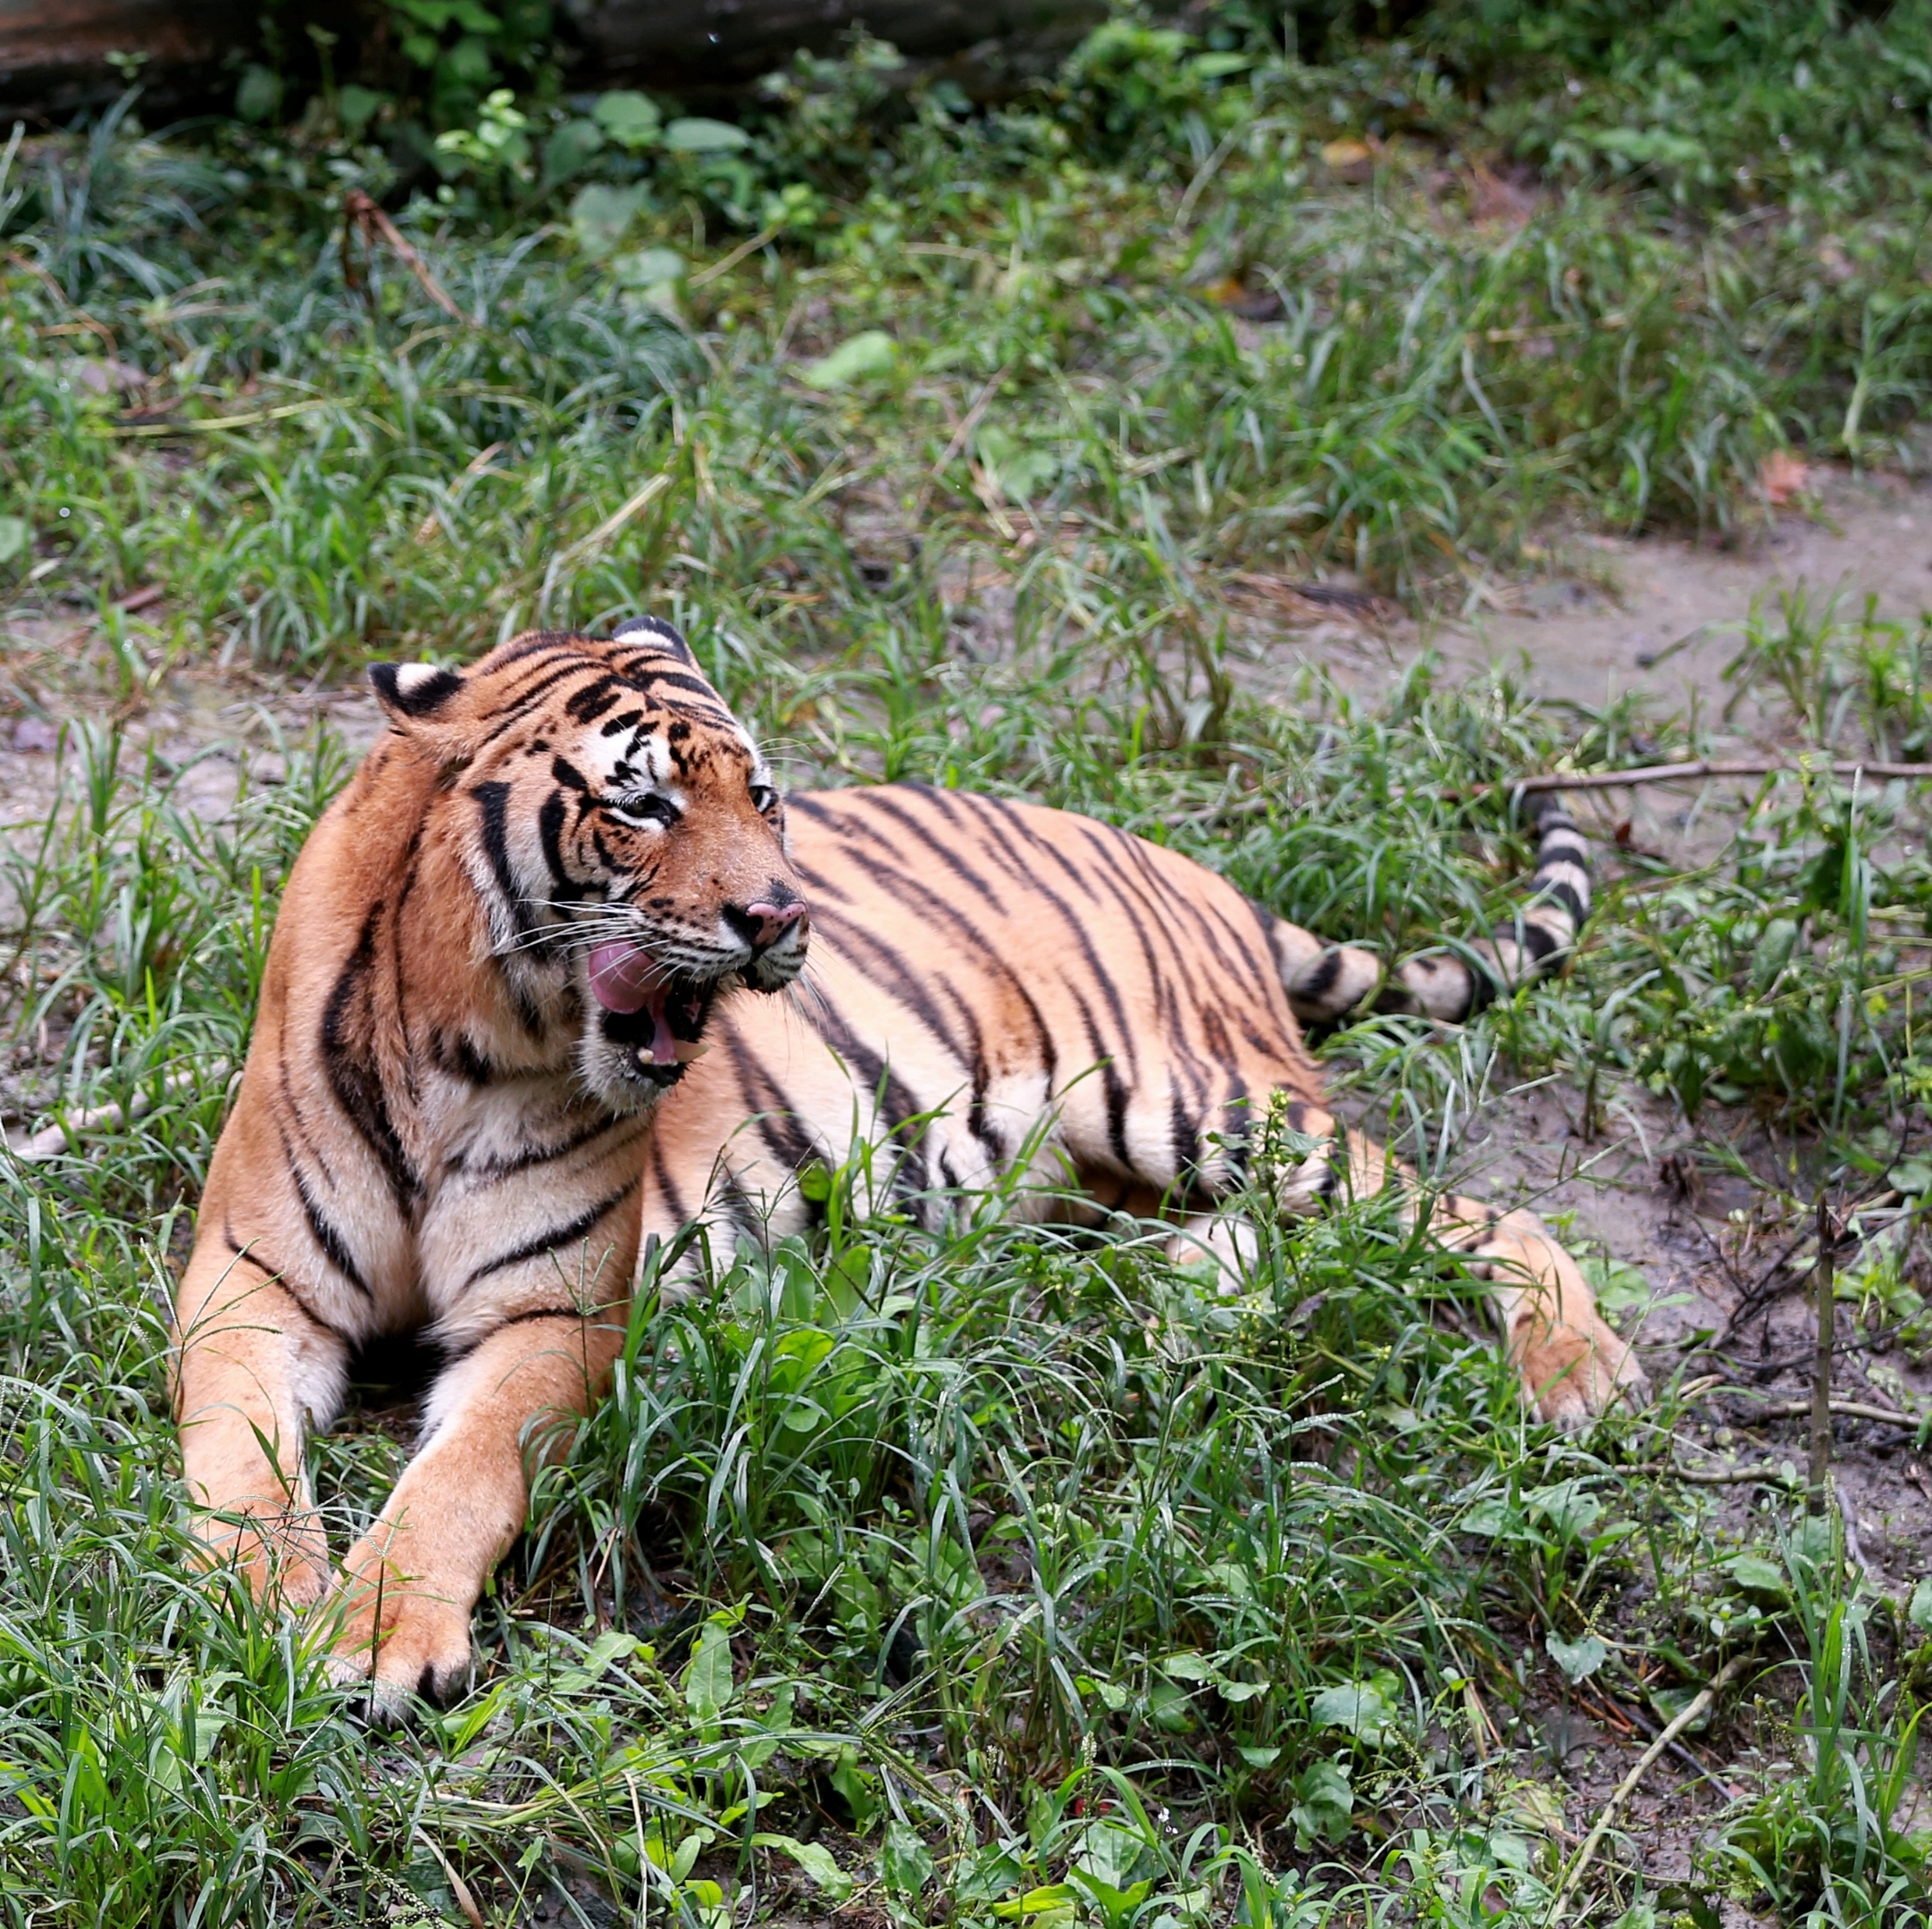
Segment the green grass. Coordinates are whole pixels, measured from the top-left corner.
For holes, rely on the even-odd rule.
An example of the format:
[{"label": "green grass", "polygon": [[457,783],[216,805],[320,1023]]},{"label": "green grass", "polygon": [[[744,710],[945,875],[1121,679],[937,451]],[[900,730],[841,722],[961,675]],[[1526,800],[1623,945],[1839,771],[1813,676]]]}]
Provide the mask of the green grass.
[{"label": "green grass", "polygon": [[[1472,171],[1538,86],[1450,86],[1415,53],[1361,46],[1302,69],[1228,26],[1218,66],[1127,26],[1091,42],[1051,94],[995,114],[886,96],[874,65],[801,66],[732,175],[706,161],[607,154],[561,185],[469,175],[398,213],[464,322],[379,249],[367,296],[345,285],[329,196],[389,165],[316,113],[287,137],[218,127],[163,141],[121,121],[21,147],[0,184],[0,581],[36,639],[7,661],[9,709],[73,715],[55,806],[7,839],[9,1078],[32,1124],[121,1106],[51,1162],[0,1167],[0,1903],[16,1925],[623,1921],[821,1920],[846,1899],[901,1924],[1543,1925],[1593,1805],[1566,1791],[1536,1721],[1587,1691],[1660,1720],[1735,1654],[1754,1658],[1702,1741],[1735,1786],[1682,1879],[1611,1842],[1581,1891],[1592,1922],[1706,1926],[1727,1897],[1772,1921],[1909,1929],[1932,1911],[1912,1744],[1932,1652],[1932,1589],[1886,1600],[1774,1481],[1749,1502],[1670,1473],[1673,1430],[1707,1415],[1709,1352],[1653,1358],[1661,1403],[1573,1441],[1525,1423],[1469,1283],[1371,1201],[1311,1229],[1273,1226],[1246,1296],[1205,1299],[1143,1226],[1078,1236],[971,1215],[948,1237],[854,1214],[842,1173],[822,1239],[716,1262],[713,1292],[674,1314],[641,1307],[613,1396],[552,1473],[477,1624],[484,1666],[467,1700],[403,1733],[371,1733],[322,1679],[311,1638],[192,1570],[164,1388],[170,1282],[247,1028],[279,881],[347,765],[329,736],[255,742],[234,811],[212,823],[183,803],[197,775],[143,754],[126,726],[215,671],[272,702],[378,656],[465,655],[522,626],[662,610],[803,781],[908,775],[1068,804],[1192,852],[1292,917],[1395,951],[1482,931],[1526,857],[1500,786],[1528,771],[1703,747],[1680,722],[1543,710],[1504,681],[1451,684],[1426,660],[1364,700],[1308,672],[1283,702],[1248,695],[1238,575],[1351,571],[1422,605],[1458,603],[1559,522],[1735,526],[1774,446],[1881,460],[1905,446],[1925,376],[1924,263],[1903,162],[1756,219],[1729,194],[1558,159],[1525,226],[1471,220]],[[1574,971],[1447,1036],[1376,1019],[1323,1047],[1346,1102],[1440,1178],[1466,1171],[1472,1112],[1513,1084],[1555,1078],[1596,1151],[1639,1102],[1677,1108],[1686,1171],[1746,1171],[1767,1257],[1795,1234],[1819,1184],[1844,1204],[1892,1184],[1910,1209],[1868,1215],[1840,1282],[1853,1340],[1925,1358],[1923,990],[1932,881],[1915,795],[1786,779],[1709,806],[1726,830],[1700,869],[1623,855]],[[1790,746],[1924,756],[1928,636],[1811,598],[1743,613],[1735,676]],[[313,1449],[338,1545],[366,1521],[405,1449],[378,1404]],[[615,246],[570,210],[584,184],[638,193]],[[1635,55],[1597,39],[1585,106],[1612,113]],[[1373,180],[1350,186],[1318,154],[1351,134],[1383,142]],[[702,267],[762,227],[790,186],[787,231],[709,281]],[[93,388],[110,353],[146,382],[125,397]],[[1627,1313],[1644,1296],[1601,1253],[1589,1261]],[[1231,287],[1281,297],[1275,320],[1241,322]]]}]

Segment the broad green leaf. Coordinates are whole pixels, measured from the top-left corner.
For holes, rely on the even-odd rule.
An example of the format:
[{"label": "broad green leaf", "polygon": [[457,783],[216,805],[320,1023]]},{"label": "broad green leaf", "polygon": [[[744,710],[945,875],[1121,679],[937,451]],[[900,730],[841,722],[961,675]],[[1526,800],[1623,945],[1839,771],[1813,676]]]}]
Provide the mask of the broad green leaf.
[{"label": "broad green leaf", "polygon": [[25,519],[15,515],[0,515],[0,565],[11,562],[29,550],[33,538],[32,525]]},{"label": "broad green leaf", "polygon": [[821,358],[807,365],[799,377],[807,387],[822,391],[836,390],[863,378],[885,372],[894,364],[898,350],[893,338],[881,330],[866,330],[847,340]]},{"label": "broad green leaf", "polygon": [[1197,1652],[1190,1650],[1178,1652],[1165,1658],[1159,1665],[1163,1672],[1172,1679],[1200,1683],[1212,1683],[1217,1680],[1217,1672],[1208,1659]]},{"label": "broad green leaf", "polygon": [[547,190],[575,177],[605,146],[606,136],[594,121],[580,117],[568,121],[555,129],[544,144],[540,186]]},{"label": "broad green leaf", "polygon": [[991,1901],[1016,1887],[1024,1875],[1024,1865],[1016,1855],[997,1843],[990,1843],[972,1853],[956,1870],[952,1879],[953,1892],[960,1901],[979,1902]]},{"label": "broad green leaf", "polygon": [[685,1675],[684,1687],[687,1704],[698,1723],[707,1727],[715,1724],[731,1698],[734,1680],[727,1631],[713,1618],[700,1631]]},{"label": "broad green leaf", "polygon": [[1121,1685],[1082,1675],[1075,1678],[1075,1689],[1083,1696],[1095,1695],[1110,1712],[1118,1712],[1125,1707],[1130,1697],[1127,1690]]},{"label": "broad green leaf", "polygon": [[1891,1168],[1887,1175],[1887,1182],[1902,1193],[1918,1197],[1932,1190],[1932,1163],[1922,1157],[1910,1157],[1901,1161]]},{"label": "broad green leaf", "polygon": [[1150,1714],[1156,1724],[1166,1732],[1177,1733],[1190,1732],[1194,1726],[1191,1699],[1184,1689],[1174,1682],[1158,1679],[1150,1683],[1147,1698]]},{"label": "broad green leaf", "polygon": [[1322,1760],[1311,1764],[1295,1781],[1296,1801],[1291,1812],[1298,1848],[1307,1850],[1321,1840],[1337,1844],[1347,1837],[1352,1816],[1352,1795],[1345,1768],[1333,1761]]},{"label": "broad green leaf", "polygon": [[1499,1865],[1521,1873],[1527,1871],[1531,1863],[1532,1845],[1526,1838],[1504,1829],[1491,1830],[1488,1839],[1490,1851]]},{"label": "broad green leaf", "polygon": [[1500,1539],[1521,1524],[1521,1516],[1506,1497],[1498,1495],[1480,1499],[1471,1507],[1459,1524],[1460,1531],[1472,1535],[1485,1538]]},{"label": "broad green leaf", "polygon": [[729,152],[750,146],[750,138],[743,129],[732,124],[702,117],[673,119],[664,130],[662,146],[672,153],[699,154]]},{"label": "broad green leaf", "polygon": [[1932,1575],[1918,1581],[1911,1597],[1907,1617],[1914,1625],[1928,1634],[1932,1634]]},{"label": "broad green leaf", "polygon": [[1358,1682],[1321,1690],[1310,1700],[1310,1715],[1317,1725],[1343,1728],[1369,1746],[1379,1745],[1392,1722],[1394,1712],[1392,1699],[1379,1682]]},{"label": "broad green leaf", "polygon": [[933,1858],[925,1842],[909,1825],[895,1820],[886,1828],[882,1858],[882,1872],[887,1890],[903,1898],[916,1899],[930,1883],[934,1873]]},{"label": "broad green leaf", "polygon": [[358,137],[389,99],[388,95],[350,83],[341,88],[337,96],[337,113],[346,132],[353,138]]},{"label": "broad green leaf", "polygon": [[634,153],[656,145],[663,129],[663,118],[657,107],[648,96],[631,90],[614,90],[599,96],[592,111],[598,126],[613,140]]},{"label": "broad green leaf", "polygon": [[1594,1254],[1583,1257],[1580,1266],[1592,1288],[1601,1310],[1609,1315],[1648,1308],[1652,1297],[1649,1279],[1642,1270],[1606,1255]]},{"label": "broad green leaf", "polygon": [[268,121],[279,112],[283,94],[283,81],[271,68],[256,63],[250,63],[243,68],[235,99],[235,113],[244,121],[260,125]]},{"label": "broad green leaf", "polygon": [[1609,1650],[1603,1641],[1593,1633],[1587,1633],[1574,1641],[1567,1641],[1551,1632],[1546,1638],[1546,1649],[1571,1683],[1578,1683],[1595,1674],[1608,1659]]},{"label": "broad green leaf", "polygon": [[1759,1555],[1742,1554],[1722,1563],[1723,1571],[1742,1593],[1775,1602],[1784,1599],[1788,1591],[1788,1581],[1785,1571],[1779,1564]]},{"label": "broad green leaf", "polygon": [[1100,1818],[1085,1828],[1072,1872],[1090,1875],[1117,1889],[1125,1889],[1133,1882],[1137,1869],[1149,1851],[1150,1845],[1143,1834],[1112,1819]]},{"label": "broad green leaf", "polygon": [[581,1692],[593,1686],[614,1662],[625,1659],[637,1651],[640,1644],[636,1637],[623,1630],[612,1629],[600,1635],[587,1651],[582,1662],[559,1674],[556,1684],[561,1691]]},{"label": "broad green leaf", "polygon": [[[1659,1687],[1649,1691],[1648,1699],[1652,1709],[1666,1725],[1678,1717],[1696,1697],[1696,1689]],[[1711,1711],[1708,1708],[1691,1723],[1686,1732],[1700,1733],[1709,1725]]]},{"label": "broad green leaf", "polygon": [[646,289],[675,285],[683,280],[688,267],[684,257],[675,250],[664,247],[648,247],[620,255],[612,261],[612,271],[621,286]]},{"label": "broad green leaf", "polygon": [[1062,1883],[1036,1888],[1013,1900],[995,1904],[994,1914],[999,1917],[1008,1920],[1059,1910],[1070,1911],[1080,1900],[1081,1891],[1070,1883]]},{"label": "broad green leaf", "polygon": [[789,1835],[759,1832],[752,1836],[753,1847],[777,1850],[788,1856],[834,1902],[842,1901],[852,1892],[854,1878],[838,1865],[829,1850],[820,1843],[807,1843]]},{"label": "broad green leaf", "polygon": [[1532,1516],[1544,1520],[1565,1538],[1586,1536],[1602,1515],[1602,1502],[1576,1479],[1526,1491],[1522,1500]]},{"label": "broad green leaf", "polygon": [[851,1812],[855,1831],[863,1834],[870,1830],[881,1807],[878,1775],[859,1766],[856,1749],[849,1743],[841,1749],[836,1764],[828,1778],[834,1790],[843,1798]]},{"label": "broad green leaf", "polygon": [[644,202],[648,191],[640,184],[623,188],[594,182],[580,189],[571,203],[571,227],[581,249],[597,259],[606,257],[615,250]]},{"label": "broad green leaf", "polygon": [[1107,1929],[1122,1929],[1128,1918],[1152,1890],[1151,1880],[1144,1879],[1124,1890],[1079,1866],[1069,1871],[1072,1878],[1088,1891],[1099,1908]]},{"label": "broad green leaf", "polygon": [[1502,1819],[1546,1835],[1560,1838],[1564,1834],[1566,1825],[1561,1797],[1545,1783],[1521,1780],[1507,1788],[1501,1803]]}]

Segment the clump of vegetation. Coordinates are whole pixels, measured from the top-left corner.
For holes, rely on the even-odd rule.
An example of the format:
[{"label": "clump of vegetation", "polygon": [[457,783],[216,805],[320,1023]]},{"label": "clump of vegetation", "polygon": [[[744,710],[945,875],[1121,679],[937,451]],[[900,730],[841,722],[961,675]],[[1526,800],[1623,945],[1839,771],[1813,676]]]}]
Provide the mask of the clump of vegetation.
[{"label": "clump of vegetation", "polygon": [[[17,1923],[749,1920],[1135,1925],[1603,1922],[1709,1925],[1729,1900],[1789,1924],[1924,1922],[1929,1846],[1911,1789],[1932,1595],[1881,1596],[1761,1448],[1728,1486],[1687,1445],[1745,1342],[1707,1330],[1654,1364],[1662,1401],[1576,1441],[1525,1423],[1470,1282],[1376,1201],[1267,1237],[1245,1294],[1204,1297],[1143,1225],[1078,1234],[967,1215],[943,1238],[860,1209],[855,1173],[824,1173],[825,1232],[765,1254],[713,1255],[714,1291],[675,1312],[641,1302],[614,1395],[555,1470],[482,1615],[476,1691],[404,1734],[370,1733],[321,1674],[314,1637],[192,1571],[166,1414],[166,1288],[247,1031],[280,879],[348,765],[339,739],[289,725],[294,695],[376,656],[464,656],[521,628],[662,612],[804,783],[902,776],[1039,796],[1186,849],[1315,930],[1401,950],[1485,931],[1522,872],[1511,779],[1705,748],[1705,729],[1612,709],[1557,715],[1501,679],[1454,685],[1426,657],[1370,702],[1312,672],[1260,699],[1253,599],[1296,581],[1454,606],[1517,565],[1555,519],[1733,529],[1761,512],[1767,454],[1903,457],[1927,375],[1921,154],[1884,115],[1780,119],[1785,88],[1848,96],[1904,46],[1915,15],[1725,39],[1697,10],[1492,17],[1475,5],[1423,14],[1395,44],[1304,10],[1294,43],[1233,12],[1191,33],[1123,14],[1034,96],[984,112],[870,42],[791,66],[729,123],[631,91],[570,101],[498,56],[464,80],[460,10],[422,17],[441,142],[400,138],[405,103],[324,93],[294,125],[145,131],[133,97],[86,129],[11,144],[0,171],[0,583],[12,606],[8,710],[61,736],[58,792],[5,842],[12,1101],[54,1156],[0,1166],[0,1902]],[[1553,1081],[1586,1159],[1673,1120],[1679,1182],[1741,1172],[1757,1190],[1723,1236],[1748,1311],[1802,1288],[1813,1194],[1858,1210],[1839,1275],[1851,1359],[1914,1364],[1925,1354],[1928,865],[1916,794],[1813,772],[1714,797],[1700,863],[1624,850],[1573,972],[1443,1037],[1383,1017],[1325,1041],[1331,1082],[1436,1180],[1465,1173],[1475,1120],[1512,1082]],[[1810,597],[1749,613],[1731,680],[1771,742],[1838,756],[1923,756],[1928,636]],[[1727,1761],[1690,1871],[1662,1883],[1610,1852],[1563,1892],[1597,1808],[1543,1745],[1555,1716],[1653,1731],[1739,1656],[1716,1717]],[[372,1393],[361,1424],[314,1447],[337,1544],[360,1529],[399,1461],[398,1428]],[[193,690],[264,706],[252,752],[222,777],[147,728]],[[1687,121],[1670,44],[1697,83],[1709,167],[1600,138],[1654,81],[1657,128]],[[1794,143],[1743,182],[1729,157],[1774,122]],[[1649,1290],[1596,1253],[1605,1302],[1637,1318]]]}]

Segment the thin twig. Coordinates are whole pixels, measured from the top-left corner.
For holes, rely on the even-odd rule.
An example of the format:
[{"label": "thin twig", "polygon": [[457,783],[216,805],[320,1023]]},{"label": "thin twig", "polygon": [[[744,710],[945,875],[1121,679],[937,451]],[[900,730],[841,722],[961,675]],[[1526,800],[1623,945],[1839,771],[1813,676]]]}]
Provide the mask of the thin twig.
[{"label": "thin twig", "polygon": [[784,223],[781,222],[770,226],[744,242],[707,268],[688,278],[686,286],[690,288],[699,288],[723,275],[751,254],[777,238],[782,230]]},{"label": "thin twig", "polygon": [[[464,481],[480,476],[506,445],[500,440],[490,444],[471,459],[450,489],[448,501],[453,507]],[[433,508],[422,521],[415,531],[415,541],[424,546],[435,538],[439,525],[438,514]]]},{"label": "thin twig", "polygon": [[[1738,1303],[1727,1318],[1726,1327],[1711,1345],[1710,1350],[1717,1351],[1730,1340],[1740,1324],[1750,1317],[1778,1292],[1771,1290],[1771,1282],[1809,1237],[1810,1229],[1806,1228],[1795,1236],[1748,1287],[1742,1289]],[[1736,1276],[1726,1260],[1726,1267],[1735,1283]],[[1694,1223],[1703,1231],[1702,1221],[1695,1219]]]},{"label": "thin twig", "polygon": [[463,1915],[474,1929],[485,1929],[484,1918],[467,1883],[453,1866],[433,1835],[419,1825],[414,1836],[426,1846],[442,1870],[450,1886],[452,1895]]},{"label": "thin twig", "polygon": [[1813,1516],[1822,1516],[1827,1508],[1833,1444],[1831,1385],[1835,1290],[1836,1229],[1822,1189],[1816,1205],[1818,1249],[1813,1271],[1816,1315],[1816,1346],[1809,1407],[1810,1443],[1807,1513]]},{"label": "thin twig", "polygon": [[1780,758],[1714,761],[1703,760],[1631,768],[1614,772],[1542,774],[1484,789],[1503,789],[1520,793],[1600,789],[1672,781],[1787,773],[1932,781],[1932,764],[1841,760],[1813,762]]},{"label": "thin twig", "polygon": [[1245,129],[1238,126],[1225,136],[1198,170],[1184,193],[1175,218],[1175,232],[1184,235],[1200,195],[1231,153]]},{"label": "thin twig", "polygon": [[351,233],[359,228],[369,246],[379,236],[408,268],[428,296],[455,320],[466,325],[473,325],[436,280],[417,251],[401,234],[387,213],[361,189],[351,189],[345,197],[341,255],[345,281],[352,290],[361,285],[354,269],[350,247]]},{"label": "thin twig", "polygon": [[909,514],[915,526],[922,522],[934,485],[941,478],[945,470],[963,449],[1005,380],[1011,375],[1014,364],[1008,361],[985,384],[960,420],[955,426],[947,447],[925,475]]},{"label": "thin twig", "polygon": [[83,309],[68,295],[56,278],[44,266],[10,248],[0,257],[37,277],[62,306],[76,317],[79,322],[105,342],[110,355],[118,355],[116,338],[113,330]]},{"label": "thin twig", "polygon": [[1773,1467],[1764,1465],[1732,1469],[1694,1469],[1671,1462],[1660,1463],[1660,1470],[1686,1483],[1712,1486],[1755,1483],[1781,1485],[1796,1475],[1794,1469],[1788,1476],[1784,1467]]},{"label": "thin twig", "polygon": [[619,508],[588,535],[566,550],[559,560],[563,564],[573,565],[584,560],[600,549],[631,521],[670,486],[671,477],[666,473],[660,473],[651,479]]},{"label": "thin twig", "polygon": [[1648,1771],[1685,1730],[1705,1713],[1720,1691],[1749,1665],[1750,1657],[1740,1655],[1728,1661],[1653,1741],[1612,1794],[1557,1887],[1545,1924],[1548,1929],[1561,1919],[1567,1900],[1577,1885],[1619,1811]]},{"label": "thin twig", "polygon": [[235,415],[131,424],[116,424],[110,431],[115,438],[168,438],[237,429],[290,418],[331,405],[332,397],[323,397]]},{"label": "thin twig", "polygon": [[[1647,1737],[1655,1738],[1660,1732],[1657,1724],[1639,1708],[1625,1707],[1611,1697],[1607,1691],[1593,1684],[1600,1709],[1607,1710],[1629,1727],[1633,1734],[1640,1730]],[[1727,1783],[1693,1753],[1681,1741],[1672,1741],[1668,1747],[1673,1757],[1712,1784],[1728,1801],[1736,1800],[1738,1791]]]},{"label": "thin twig", "polygon": [[[38,1163],[70,1152],[79,1155],[78,1136],[85,1132],[118,1131],[146,1114],[153,1102],[146,1087],[136,1090],[125,1106],[115,1102],[63,1114],[56,1111],[57,1123],[17,1142],[6,1140],[4,1149],[19,1162]],[[162,1094],[169,1096],[226,1075],[227,1060],[217,1060],[206,1071],[186,1067],[166,1073],[161,1081]]]},{"label": "thin twig", "polygon": [[[1828,1398],[1825,1403],[1830,1415],[1916,1429],[1924,1424],[1928,1417],[1862,1402],[1837,1398]],[[1814,1401],[1810,1397],[1802,1400],[1785,1402],[1761,1409],[1756,1418],[1794,1418],[1813,1415]],[[1729,1389],[1726,1390],[1749,1392],[1744,1389]]]}]

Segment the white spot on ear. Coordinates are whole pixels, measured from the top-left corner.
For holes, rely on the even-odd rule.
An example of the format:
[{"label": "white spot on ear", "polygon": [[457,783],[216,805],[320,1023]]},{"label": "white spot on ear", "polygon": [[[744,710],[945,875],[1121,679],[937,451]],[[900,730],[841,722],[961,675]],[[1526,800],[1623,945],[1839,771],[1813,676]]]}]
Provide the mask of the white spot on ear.
[{"label": "white spot on ear", "polygon": [[402,697],[406,697],[415,695],[428,683],[443,674],[437,665],[424,663],[413,663],[396,666],[394,675],[396,687]]}]

